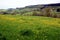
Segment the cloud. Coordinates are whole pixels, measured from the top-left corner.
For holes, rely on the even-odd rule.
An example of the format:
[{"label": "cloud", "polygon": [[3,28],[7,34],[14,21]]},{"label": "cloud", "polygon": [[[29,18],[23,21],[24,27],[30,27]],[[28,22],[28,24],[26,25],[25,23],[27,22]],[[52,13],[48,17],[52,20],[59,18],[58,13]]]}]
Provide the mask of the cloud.
[{"label": "cloud", "polygon": [[0,0],[0,9],[3,8],[12,8],[19,7],[23,7],[29,5],[31,5],[42,4],[55,3],[59,3],[60,1],[60,0]]}]

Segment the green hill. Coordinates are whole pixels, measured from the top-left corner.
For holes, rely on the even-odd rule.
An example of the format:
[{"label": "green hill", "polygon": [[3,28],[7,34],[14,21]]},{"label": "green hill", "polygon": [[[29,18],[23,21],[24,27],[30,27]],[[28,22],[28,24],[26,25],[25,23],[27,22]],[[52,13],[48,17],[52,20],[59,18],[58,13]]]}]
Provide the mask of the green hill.
[{"label": "green hill", "polygon": [[12,15],[14,16],[10,15],[0,15],[0,40],[60,40],[60,19],[58,18],[42,17],[40,16],[18,16]]}]

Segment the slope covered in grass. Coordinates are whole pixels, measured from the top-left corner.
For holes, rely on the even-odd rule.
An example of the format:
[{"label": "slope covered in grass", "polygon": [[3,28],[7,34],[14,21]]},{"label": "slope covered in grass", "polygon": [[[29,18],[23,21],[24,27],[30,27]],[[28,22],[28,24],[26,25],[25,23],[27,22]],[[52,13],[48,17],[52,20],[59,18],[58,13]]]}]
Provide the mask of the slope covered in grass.
[{"label": "slope covered in grass", "polygon": [[[3,40],[5,38],[7,40],[60,40],[60,19],[58,18],[42,17],[40,16],[17,16],[13,15],[15,16],[9,15],[0,15],[0,40]],[[3,37],[3,38],[2,39],[2,37]]]}]

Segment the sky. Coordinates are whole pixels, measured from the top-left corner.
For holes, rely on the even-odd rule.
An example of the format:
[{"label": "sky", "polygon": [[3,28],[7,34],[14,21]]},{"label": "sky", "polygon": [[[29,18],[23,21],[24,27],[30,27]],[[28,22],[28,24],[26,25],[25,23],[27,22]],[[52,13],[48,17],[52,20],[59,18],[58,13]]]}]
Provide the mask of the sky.
[{"label": "sky", "polygon": [[41,4],[45,4],[56,3],[60,3],[60,0],[0,0],[0,9],[4,9],[13,8],[20,7],[24,7],[30,5],[34,5]]}]

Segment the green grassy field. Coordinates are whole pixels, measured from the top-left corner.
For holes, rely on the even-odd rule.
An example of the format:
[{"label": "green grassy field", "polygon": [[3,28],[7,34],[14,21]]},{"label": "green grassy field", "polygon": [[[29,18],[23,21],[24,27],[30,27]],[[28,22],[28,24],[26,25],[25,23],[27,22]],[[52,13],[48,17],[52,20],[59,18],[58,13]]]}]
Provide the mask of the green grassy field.
[{"label": "green grassy field", "polygon": [[[0,15],[0,40],[4,40],[2,39],[6,38],[6,40],[60,40],[60,19],[58,18],[42,17],[40,16],[17,16],[13,15],[15,16],[9,15]],[[5,38],[2,38],[3,37]]]}]

